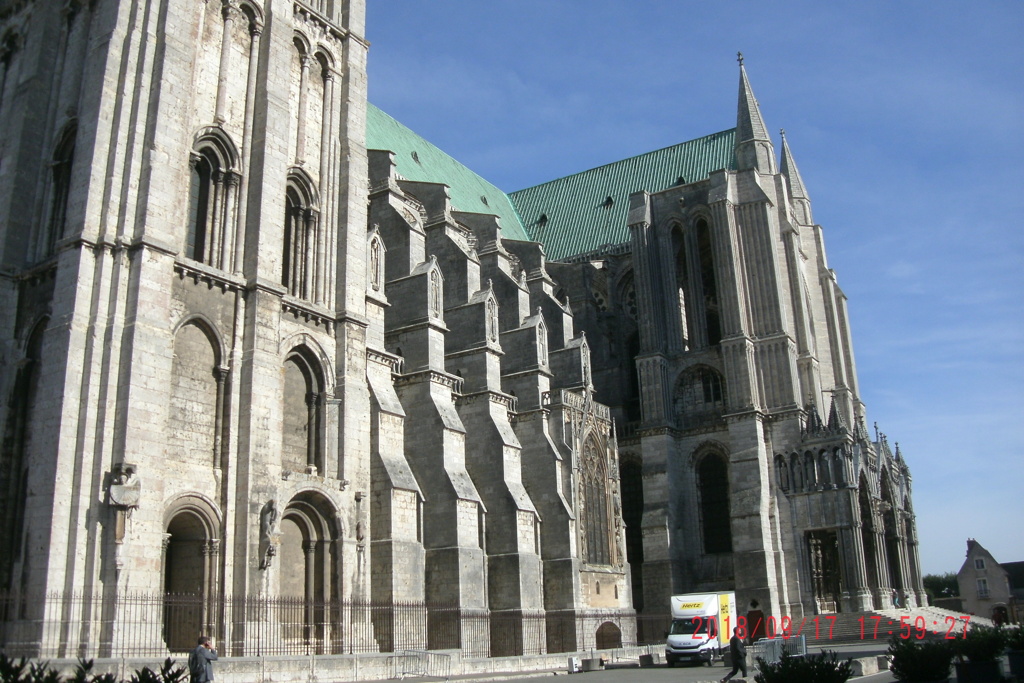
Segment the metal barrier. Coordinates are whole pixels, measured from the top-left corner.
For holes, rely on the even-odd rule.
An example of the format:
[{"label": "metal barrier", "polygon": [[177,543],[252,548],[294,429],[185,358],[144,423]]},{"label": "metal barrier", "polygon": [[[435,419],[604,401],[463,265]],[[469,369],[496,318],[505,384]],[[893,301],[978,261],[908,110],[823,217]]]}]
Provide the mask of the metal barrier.
[{"label": "metal barrier", "polygon": [[807,652],[805,635],[786,638],[775,638],[758,640],[749,646],[748,653],[752,662],[756,663],[759,658],[769,664],[775,663],[781,660],[784,651],[792,656],[804,656]]},{"label": "metal barrier", "polygon": [[403,679],[407,676],[418,676],[443,678],[448,681],[451,675],[451,655],[426,651],[406,651],[388,658],[389,679]]}]

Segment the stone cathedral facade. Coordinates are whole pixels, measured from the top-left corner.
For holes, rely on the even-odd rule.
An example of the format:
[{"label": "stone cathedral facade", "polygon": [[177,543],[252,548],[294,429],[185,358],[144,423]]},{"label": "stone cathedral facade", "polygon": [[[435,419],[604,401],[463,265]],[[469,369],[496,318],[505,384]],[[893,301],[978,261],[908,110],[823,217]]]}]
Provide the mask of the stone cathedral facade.
[{"label": "stone cathedral facade", "polygon": [[[787,145],[780,167],[743,70],[737,128],[507,196],[367,102],[363,0],[2,0],[0,13],[0,593],[22,605],[3,622],[45,623],[43,595],[87,595],[62,613],[84,651],[119,627],[103,610],[127,593],[278,598],[323,605],[317,629],[335,621],[330,605],[424,606],[417,628],[397,628],[385,608],[362,618],[360,651],[458,648],[489,655],[567,651],[636,641],[634,608],[664,614],[671,593],[730,588],[777,616],[886,607],[894,589],[923,600],[907,466],[881,435],[868,436],[858,390],[845,299],[826,263],[822,234]],[[255,616],[221,608],[185,625],[215,633],[243,654]],[[174,623],[154,632],[170,650],[180,647]]]}]

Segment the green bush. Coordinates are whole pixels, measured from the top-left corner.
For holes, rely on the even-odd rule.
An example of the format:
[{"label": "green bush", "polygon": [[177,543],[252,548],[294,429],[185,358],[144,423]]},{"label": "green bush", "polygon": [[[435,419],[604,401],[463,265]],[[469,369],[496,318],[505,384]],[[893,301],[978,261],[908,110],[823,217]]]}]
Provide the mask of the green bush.
[{"label": "green bush", "polygon": [[1005,645],[1009,650],[1016,651],[1024,651],[1024,626],[1018,626],[1014,627],[1009,627],[1004,629]]},{"label": "green bush", "polygon": [[[62,678],[58,670],[50,668],[46,661],[30,663],[25,659],[16,660],[0,653],[0,683],[119,683],[114,673],[92,674],[93,660],[80,660],[71,678]],[[174,661],[169,658],[164,662],[159,671],[154,671],[148,667],[136,671],[130,679],[131,683],[185,683],[188,677],[186,669],[182,667],[176,667]]]},{"label": "green bush", "polygon": [[93,674],[92,671],[94,664],[93,660],[86,660],[80,658],[72,678],[67,679],[67,683],[118,683],[116,675],[112,673],[100,674]]},{"label": "green bush", "polygon": [[894,637],[890,642],[888,654],[892,659],[892,673],[897,680],[907,683],[919,683],[942,680],[948,678],[951,664],[954,656],[952,641],[921,641]]},{"label": "green bush", "polygon": [[827,651],[820,654],[794,657],[784,651],[780,662],[768,663],[759,657],[757,660],[760,671],[755,677],[756,683],[845,683],[853,676],[852,659],[839,663],[835,652]]},{"label": "green bush", "polygon": [[167,658],[163,664],[159,672],[154,672],[147,667],[136,672],[131,679],[131,683],[184,683],[188,676],[185,667],[175,667],[173,659]]},{"label": "green bush", "polygon": [[16,683],[21,680],[23,675],[28,670],[28,663],[26,659],[16,660],[8,657],[4,654],[0,653],[0,683]]},{"label": "green bush", "polygon": [[959,661],[984,662],[994,661],[1001,656],[1006,646],[1006,638],[1002,629],[983,626],[973,626],[967,631],[966,637],[953,639],[954,649]]}]

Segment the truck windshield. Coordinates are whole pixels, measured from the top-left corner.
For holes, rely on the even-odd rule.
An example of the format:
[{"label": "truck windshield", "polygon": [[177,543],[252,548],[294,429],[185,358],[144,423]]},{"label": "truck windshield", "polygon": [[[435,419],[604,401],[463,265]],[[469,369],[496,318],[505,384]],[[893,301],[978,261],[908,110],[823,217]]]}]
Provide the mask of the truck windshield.
[{"label": "truck windshield", "polygon": [[709,625],[714,621],[714,617],[695,617],[683,619],[674,619],[671,624],[669,635],[681,635],[704,634],[708,633]]}]

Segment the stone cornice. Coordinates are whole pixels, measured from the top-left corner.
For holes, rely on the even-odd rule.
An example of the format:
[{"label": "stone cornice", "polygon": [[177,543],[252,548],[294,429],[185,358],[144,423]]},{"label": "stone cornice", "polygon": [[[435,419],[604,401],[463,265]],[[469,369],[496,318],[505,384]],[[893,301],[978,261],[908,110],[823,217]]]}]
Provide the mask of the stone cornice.
[{"label": "stone cornice", "polygon": [[554,376],[553,372],[546,366],[538,364],[520,371],[502,374],[502,379],[510,380],[533,375],[542,376],[553,378]]},{"label": "stone cornice", "polygon": [[198,262],[175,259],[174,270],[181,280],[188,278],[192,279],[195,284],[202,282],[211,288],[215,286],[224,291],[243,291],[247,286],[241,278],[231,276],[224,272]]},{"label": "stone cornice", "polygon": [[458,401],[461,405],[471,403],[480,398],[485,398],[489,401],[503,405],[510,413],[516,410],[517,401],[515,397],[498,391],[490,390],[484,390],[482,391],[460,394]]},{"label": "stone cornice", "polygon": [[282,297],[287,293],[287,289],[282,284],[257,276],[249,279],[246,283],[246,289],[252,291],[258,291],[267,293],[275,296]]},{"label": "stone cornice", "polygon": [[462,378],[441,371],[428,369],[417,371],[400,376],[395,379],[395,386],[407,385],[420,383],[426,381],[444,386],[452,390],[453,393],[461,393],[463,381]]},{"label": "stone cornice", "polygon": [[433,317],[423,317],[400,326],[393,327],[389,327],[386,332],[387,336],[428,328],[444,333],[448,332],[449,330],[440,319]]},{"label": "stone cornice", "polygon": [[446,353],[444,357],[453,359],[456,358],[475,355],[482,353],[491,353],[500,356],[504,355],[504,352],[498,343],[488,341],[466,349],[459,350]]},{"label": "stone cornice", "polygon": [[332,315],[327,310],[308,302],[296,299],[287,295],[282,299],[281,306],[282,312],[291,316],[295,319],[301,319],[305,322],[311,322],[318,326],[323,326],[329,333],[333,331],[335,321]]},{"label": "stone cornice", "polygon": [[323,34],[339,41],[343,40],[350,37],[368,46],[365,40],[349,32],[323,14],[303,2],[296,0],[294,4],[294,8],[293,15],[302,19],[308,24],[319,31]]},{"label": "stone cornice", "polygon": [[401,357],[387,352],[374,349],[368,347],[366,350],[367,361],[379,363],[379,364],[389,366],[393,372],[399,372],[399,367],[403,360]]}]

